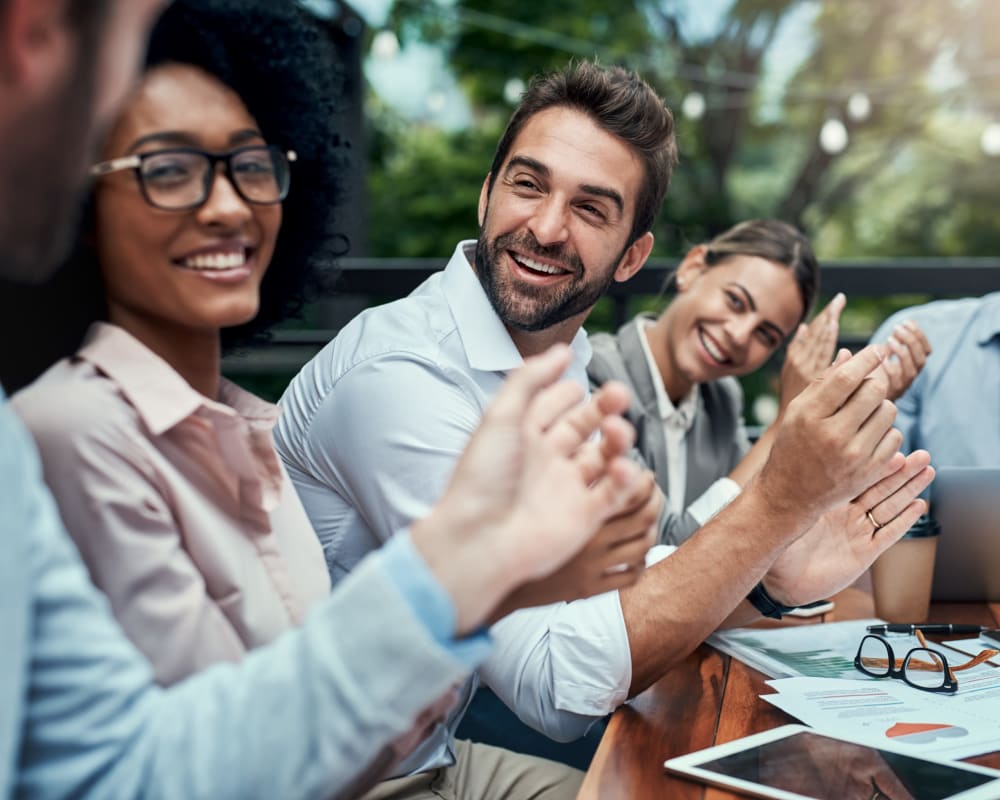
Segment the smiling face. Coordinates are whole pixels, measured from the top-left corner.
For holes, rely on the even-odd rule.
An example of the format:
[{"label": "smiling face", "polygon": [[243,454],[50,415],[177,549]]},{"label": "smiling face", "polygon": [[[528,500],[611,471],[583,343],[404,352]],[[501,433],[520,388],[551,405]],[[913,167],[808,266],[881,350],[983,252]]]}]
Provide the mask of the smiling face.
[{"label": "smiling face", "polygon": [[560,325],[565,340],[572,338],[587,313],[613,280],[625,280],[642,266],[652,246],[652,235],[647,233],[631,245],[627,245],[642,175],[642,164],[623,141],[598,127],[588,115],[566,107],[552,107],[532,116],[514,141],[490,191],[488,177],[483,186],[479,209],[480,233],[476,254],[476,271],[493,306],[523,352],[521,332],[544,331]]},{"label": "smiling face", "polygon": [[[144,200],[134,171],[117,172],[101,178],[96,191],[96,236],[99,262],[105,285],[110,320],[150,343],[176,332],[218,335],[219,329],[247,322],[257,314],[260,284],[272,256],[281,222],[281,205],[254,205],[242,199],[219,167],[206,203],[190,211],[167,211],[154,208]],[[237,94],[216,79],[194,66],[169,64],[150,71],[128,103],[111,136],[102,158],[107,159],[183,146],[221,153],[242,146],[265,143],[255,122]]]},{"label": "smiling face", "polygon": [[699,247],[690,252],[677,271],[678,295],[650,331],[651,346],[669,395],[674,400],[684,396],[692,385],[730,376],[742,376],[757,370],[795,329],[804,314],[803,302],[793,271],[785,266],[757,256],[733,254],[711,268],[703,261],[704,247]]}]

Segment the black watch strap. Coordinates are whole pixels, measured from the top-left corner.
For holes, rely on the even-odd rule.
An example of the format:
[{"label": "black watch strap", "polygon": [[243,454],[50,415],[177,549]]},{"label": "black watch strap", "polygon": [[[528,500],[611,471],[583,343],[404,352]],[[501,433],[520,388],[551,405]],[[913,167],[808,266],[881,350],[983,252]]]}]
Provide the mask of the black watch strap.
[{"label": "black watch strap", "polygon": [[794,606],[785,606],[775,600],[766,590],[762,582],[759,582],[751,591],[747,596],[748,602],[752,605],[764,616],[775,619],[781,619],[783,615],[796,607]]}]

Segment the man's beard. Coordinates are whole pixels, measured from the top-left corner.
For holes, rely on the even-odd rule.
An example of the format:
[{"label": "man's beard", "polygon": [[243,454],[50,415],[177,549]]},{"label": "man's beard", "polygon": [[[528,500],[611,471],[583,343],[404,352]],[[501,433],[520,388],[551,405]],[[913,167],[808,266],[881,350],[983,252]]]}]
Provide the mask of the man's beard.
[{"label": "man's beard", "polygon": [[[605,293],[614,279],[614,273],[620,258],[596,273],[595,277],[588,281],[585,276],[586,270],[580,257],[563,245],[541,246],[531,232],[503,234],[488,242],[486,238],[485,221],[476,244],[475,270],[492,306],[507,328],[530,332],[544,330],[589,310]],[[572,272],[573,278],[557,287],[547,287],[512,281],[509,273],[503,271],[500,265],[506,251],[512,249],[527,254],[534,254],[562,265]]]},{"label": "man's beard", "polygon": [[81,60],[61,90],[14,122],[0,153],[0,277],[19,282],[37,283],[49,277],[67,254],[75,233],[84,195],[84,171],[94,154],[96,137],[93,124],[94,68],[85,58]]}]

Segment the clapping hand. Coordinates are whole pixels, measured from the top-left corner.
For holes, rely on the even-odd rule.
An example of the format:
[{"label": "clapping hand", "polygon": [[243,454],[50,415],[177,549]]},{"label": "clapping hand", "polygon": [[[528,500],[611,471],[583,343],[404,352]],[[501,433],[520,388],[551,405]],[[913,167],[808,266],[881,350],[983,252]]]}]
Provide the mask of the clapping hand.
[{"label": "clapping hand", "polygon": [[887,398],[894,401],[899,398],[909,387],[922,369],[931,351],[930,343],[923,332],[913,320],[907,320],[895,327],[885,344],[889,355],[882,364],[889,381]]},{"label": "clapping hand", "polygon": [[930,465],[930,454],[919,449],[905,459],[899,452],[888,462],[886,476],[848,503],[823,515],[817,524],[789,546],[773,565],[765,579],[768,590],[785,605],[796,605],[832,595],[852,582],[887,548],[900,539],[926,509],[926,502],[917,498],[933,479],[934,471]]},{"label": "clapping hand", "polygon": [[881,367],[883,352],[876,346],[869,346],[852,357],[847,350],[841,351],[833,365],[792,400],[775,434],[771,453],[756,479],[773,507],[813,522],[828,511],[851,500],[884,476],[901,443],[901,434],[892,427],[896,411],[892,403],[886,400],[887,378]]},{"label": "clapping hand", "polygon": [[637,483],[635,489],[621,512],[613,518],[607,520],[580,552],[552,574],[529,582],[519,587],[506,598],[493,617],[498,618],[517,608],[547,604],[560,600],[572,600],[626,587],[636,582],[645,565],[645,555],[656,541],[658,516],[663,502],[663,495],[657,487],[652,472],[645,470]]},{"label": "clapping hand", "polygon": [[784,410],[790,401],[831,365],[835,353],[839,332],[839,319],[847,300],[842,293],[837,293],[825,308],[808,324],[802,323],[788,346],[780,377],[780,410]]},{"label": "clapping hand", "polygon": [[[415,545],[456,603],[459,633],[479,624],[516,588],[549,575],[575,557],[608,521],[632,511],[646,479],[638,466],[626,457],[635,433],[620,415],[627,407],[629,395],[624,385],[612,383],[597,392],[589,403],[581,403],[583,388],[571,382],[557,382],[571,360],[566,346],[556,346],[510,375],[484,415],[482,423],[469,442],[441,499],[427,517],[413,525],[411,533]],[[593,554],[584,570],[591,583],[571,586],[573,597],[604,590],[608,583],[609,551],[615,551],[615,541],[605,539],[585,552]],[[646,542],[636,543],[637,531],[625,530],[619,539],[629,548],[611,554],[610,565],[627,564],[616,579],[622,585],[637,580],[641,558],[634,550],[645,550]],[[602,434],[599,442],[588,441],[598,429]]]}]

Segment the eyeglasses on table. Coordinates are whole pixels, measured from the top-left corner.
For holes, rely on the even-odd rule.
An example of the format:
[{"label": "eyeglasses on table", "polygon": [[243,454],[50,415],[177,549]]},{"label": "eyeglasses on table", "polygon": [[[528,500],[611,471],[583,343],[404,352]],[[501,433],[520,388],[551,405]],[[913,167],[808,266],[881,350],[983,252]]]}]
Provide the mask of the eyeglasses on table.
[{"label": "eyeglasses on table", "polygon": [[997,650],[985,649],[967,662],[956,666],[951,666],[943,653],[929,646],[920,630],[915,632],[921,646],[910,649],[903,658],[897,658],[889,641],[881,635],[868,634],[862,638],[853,665],[861,672],[872,677],[901,679],[909,685],[920,690],[943,693],[955,693],[958,688],[958,681],[953,672],[970,669],[999,654]]}]

